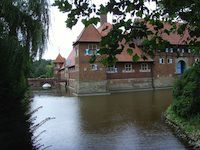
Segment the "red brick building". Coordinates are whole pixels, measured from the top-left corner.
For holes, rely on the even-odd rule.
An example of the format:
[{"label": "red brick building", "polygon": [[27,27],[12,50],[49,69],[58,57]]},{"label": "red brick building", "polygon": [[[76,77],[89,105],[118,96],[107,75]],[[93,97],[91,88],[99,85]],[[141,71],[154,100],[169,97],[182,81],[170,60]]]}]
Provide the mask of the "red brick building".
[{"label": "red brick building", "polygon": [[54,61],[54,66],[55,64],[54,71],[54,77],[58,79],[63,79],[68,78],[66,76],[65,63],[66,61],[64,57],[62,57],[59,53],[58,55]]},{"label": "red brick building", "polygon": [[[181,74],[195,62],[199,60],[199,56],[195,56],[191,54],[191,50],[184,43],[184,38],[187,38],[188,34],[182,37],[175,33],[168,35],[163,33],[163,38],[167,40],[171,43],[171,47],[166,47],[165,52],[157,52],[154,58],[147,56],[147,60],[140,59],[137,63],[133,63],[132,58],[126,50],[131,47],[125,46],[125,47],[122,53],[116,56],[118,60],[114,66],[106,67],[99,63],[90,64],[89,61],[91,55],[96,54],[98,58],[99,45],[102,36],[106,36],[108,32],[112,29],[112,25],[106,22],[101,22],[102,24],[98,29],[91,25],[83,29],[81,33],[73,44],[73,49],[70,54],[66,61],[67,71],[67,76],[68,84],[77,94],[100,93],[106,93],[111,91],[120,90],[134,90],[152,88],[162,88],[171,87],[175,78],[180,74]],[[137,47],[134,49],[134,53],[141,55],[143,50]],[[167,26],[164,28],[168,28]]]}]

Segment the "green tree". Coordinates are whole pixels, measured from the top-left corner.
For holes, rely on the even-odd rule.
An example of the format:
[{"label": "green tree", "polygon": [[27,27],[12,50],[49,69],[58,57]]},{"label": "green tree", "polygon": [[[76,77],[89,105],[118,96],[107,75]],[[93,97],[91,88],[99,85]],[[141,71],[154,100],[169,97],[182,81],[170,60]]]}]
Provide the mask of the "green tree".
[{"label": "green tree", "polygon": [[198,115],[200,115],[200,108],[199,110],[200,102],[200,78],[199,80],[200,72],[200,63],[197,63],[183,74],[183,76],[181,76],[181,78],[176,81],[173,90],[173,101],[172,108],[176,114],[177,114],[182,117],[187,118],[194,117]]},{"label": "green tree", "polygon": [[0,141],[1,149],[5,150],[16,149],[36,149],[38,146],[31,141],[32,135],[30,129],[32,125],[30,122],[30,117],[32,117],[28,114],[29,102],[25,97],[25,93],[27,90],[27,78],[29,74],[30,65],[33,58],[39,53],[40,57],[42,55],[48,35],[48,26],[49,22],[48,11],[48,2],[45,0],[1,0],[0,3],[0,75],[0,134]]},{"label": "green tree", "polygon": [[32,63],[30,71],[30,76],[31,78],[35,78],[39,77],[46,78],[53,77],[53,71],[54,63],[53,65],[52,60],[39,59],[41,60],[37,60]]},{"label": "green tree", "polygon": [[[100,15],[109,13],[113,15],[113,28],[106,37],[102,37],[101,45],[99,53],[103,54],[108,57],[102,59],[102,63],[107,64],[116,62],[116,55],[122,52],[123,48],[123,44],[118,43],[123,39],[132,47],[134,48],[136,44],[132,39],[144,39],[142,48],[145,53],[149,53],[153,56],[157,49],[162,49],[168,45],[169,43],[161,38],[161,34],[164,32],[168,34],[176,29],[181,35],[187,27],[189,30],[189,35],[194,38],[188,39],[188,43],[195,49],[195,52],[199,52],[200,43],[195,40],[200,36],[199,25],[200,27],[199,12],[200,14],[199,8],[200,2],[197,0],[179,0],[175,1],[171,0],[126,0],[122,1],[116,0],[108,0],[106,4],[102,4],[98,7],[90,1],[84,0],[55,0],[54,6],[58,6],[59,10],[68,14],[67,20],[66,21],[67,27],[71,28],[80,20],[87,26],[90,24],[97,24],[100,20]],[[148,8],[146,4],[148,2],[156,3],[157,7],[156,9],[152,11]],[[169,22],[172,26],[171,29],[162,31],[164,22]],[[175,21],[182,21],[182,25],[177,29],[174,22]],[[154,32],[147,27],[147,22],[153,26]],[[132,56],[134,60],[139,57],[129,52]],[[96,56],[92,56],[91,62],[95,61]],[[141,21],[133,21],[136,17]]]},{"label": "green tree", "polygon": [[[168,34],[176,30],[181,35],[188,30],[190,37],[185,42],[193,49],[195,54],[200,54],[200,8],[200,0],[122,0],[124,1],[116,0],[108,0],[106,4],[102,4],[98,7],[90,1],[86,0],[55,0],[54,5],[58,7],[63,12],[67,13],[68,17],[66,21],[67,27],[72,28],[80,19],[86,26],[90,24],[97,24],[100,20],[100,15],[109,13],[113,15],[113,29],[109,32],[107,36],[103,37],[100,44],[100,49],[99,53],[108,57],[101,59],[102,63],[107,64],[115,63],[117,59],[115,56],[123,51],[123,44],[118,43],[124,39],[125,39],[125,44],[129,44],[129,46],[134,48],[136,44],[133,39],[142,39],[142,49],[145,53],[149,53],[152,57],[156,52],[156,50],[165,48],[169,43],[161,38],[161,34],[164,32]],[[179,80],[175,85],[174,90],[174,99],[173,108],[177,114],[186,117],[199,113],[198,109],[199,105],[199,86],[198,74],[200,67],[194,67],[182,77],[183,81]],[[152,2],[156,3],[156,10],[151,11],[144,2]],[[164,23],[168,23],[171,24],[171,29],[163,31]],[[132,51],[128,51],[128,54],[132,55],[133,60],[137,60],[139,56],[133,55]],[[153,32],[148,28],[147,24],[153,25]],[[90,62],[94,62],[97,57],[93,56]],[[140,21],[134,21],[134,17],[138,17]],[[182,23],[177,27],[176,22]]]}]

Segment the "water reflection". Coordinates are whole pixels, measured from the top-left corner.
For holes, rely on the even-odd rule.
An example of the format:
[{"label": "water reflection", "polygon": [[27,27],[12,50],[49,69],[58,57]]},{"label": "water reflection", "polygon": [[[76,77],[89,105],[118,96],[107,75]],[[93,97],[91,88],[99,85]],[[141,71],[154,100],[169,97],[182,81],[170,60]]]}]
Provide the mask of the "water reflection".
[{"label": "water reflection", "polygon": [[184,145],[174,137],[171,131],[160,119],[162,114],[171,102],[172,99],[171,90],[161,90],[155,92],[151,91],[126,93],[121,93],[103,96],[78,97],[56,96],[45,94],[40,94],[36,93],[34,99],[32,106],[32,109],[37,108],[39,105],[44,107],[36,114],[38,117],[35,122],[39,122],[46,117],[56,117],[56,119],[48,122],[41,127],[39,129],[35,134],[37,134],[43,130],[47,131],[41,136],[42,140],[41,142],[47,146],[52,145],[49,149],[55,150],[85,150],[89,149],[94,150],[111,150],[120,150],[125,149],[129,150],[158,149],[186,149]]}]

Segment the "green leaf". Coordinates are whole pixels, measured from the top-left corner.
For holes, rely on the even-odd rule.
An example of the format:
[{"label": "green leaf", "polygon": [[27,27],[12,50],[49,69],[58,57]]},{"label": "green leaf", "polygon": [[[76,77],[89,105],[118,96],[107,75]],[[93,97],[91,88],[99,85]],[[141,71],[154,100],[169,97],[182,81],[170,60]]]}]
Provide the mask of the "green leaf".
[{"label": "green leaf", "polygon": [[131,55],[133,54],[133,50],[129,48],[128,50],[127,48],[127,52],[130,56]]},{"label": "green leaf", "polygon": [[142,11],[137,11],[136,14],[137,17],[142,17],[143,14]]},{"label": "green leaf", "polygon": [[89,61],[91,64],[95,62],[96,60],[96,55],[92,55]]},{"label": "green leaf", "polygon": [[139,57],[136,53],[132,58],[133,62],[136,62],[140,59],[140,55]]}]

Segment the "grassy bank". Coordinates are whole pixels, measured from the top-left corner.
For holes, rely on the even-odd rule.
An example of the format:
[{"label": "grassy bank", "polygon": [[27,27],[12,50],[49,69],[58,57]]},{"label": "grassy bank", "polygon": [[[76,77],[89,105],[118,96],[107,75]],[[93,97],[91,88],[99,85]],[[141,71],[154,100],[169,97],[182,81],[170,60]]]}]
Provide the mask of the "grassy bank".
[{"label": "grassy bank", "polygon": [[200,147],[200,115],[197,115],[196,117],[185,119],[187,118],[180,117],[173,111],[171,105],[167,110],[165,114],[166,121],[174,130],[176,134],[184,140],[190,145],[194,147],[194,149],[199,149]]}]

